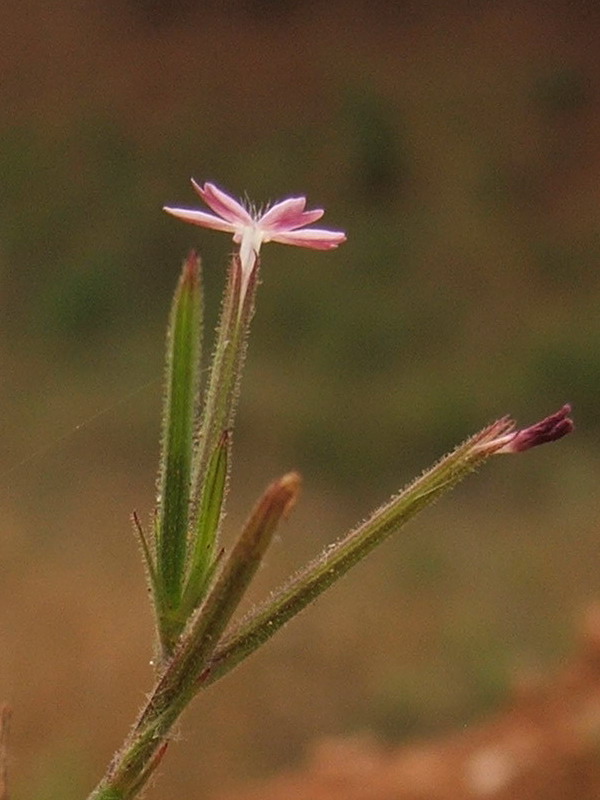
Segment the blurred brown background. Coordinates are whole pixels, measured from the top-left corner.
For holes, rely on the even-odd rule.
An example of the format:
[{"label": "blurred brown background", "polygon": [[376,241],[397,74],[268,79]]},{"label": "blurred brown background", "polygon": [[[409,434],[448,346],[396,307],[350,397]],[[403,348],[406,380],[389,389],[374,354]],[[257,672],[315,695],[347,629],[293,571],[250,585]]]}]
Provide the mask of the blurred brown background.
[{"label": "blurred brown background", "polygon": [[276,474],[297,467],[305,476],[305,494],[259,576],[258,597],[455,443],[504,412],[528,424],[570,400],[575,406],[578,435],[520,458],[498,459],[373,556],[250,661],[195,703],[149,797],[198,798],[294,764],[316,736],[368,730],[396,742],[466,724],[500,703],[513,672],[559,664],[570,644],[570,623],[581,607],[600,595],[597,525],[600,241],[600,8],[594,2],[472,2],[108,0],[3,0],[0,7],[0,354],[2,528],[0,538],[0,695],[15,708],[10,767],[16,796],[25,800],[68,800],[85,797],[124,735],[151,682],[152,622],[128,514],[150,511],[154,493],[165,318],[181,259],[192,245],[204,255],[210,333],[214,324],[230,240],[167,218],[161,205],[195,205],[188,178],[207,179],[259,203],[299,193],[327,209],[326,224],[348,231],[348,243],[330,255],[271,245],[264,250],[263,279],[240,406],[228,531],[233,532],[260,489]]}]

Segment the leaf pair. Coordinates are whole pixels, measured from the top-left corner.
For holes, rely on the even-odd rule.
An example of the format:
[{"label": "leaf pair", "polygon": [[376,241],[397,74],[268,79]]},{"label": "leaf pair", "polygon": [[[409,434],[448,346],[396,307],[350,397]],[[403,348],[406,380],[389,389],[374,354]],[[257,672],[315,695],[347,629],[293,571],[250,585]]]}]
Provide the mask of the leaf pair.
[{"label": "leaf pair", "polygon": [[157,629],[163,659],[171,655],[189,617],[205,596],[218,561],[217,543],[229,472],[230,432],[246,345],[247,332],[252,316],[256,269],[242,303],[240,260],[234,257],[230,267],[209,378],[205,391],[201,393],[202,335],[203,306],[200,261],[194,252],[185,261],[172,304],[167,336],[166,379],[158,485],[158,496],[151,537],[145,535],[138,520],[134,518],[143,553],[155,608]]}]

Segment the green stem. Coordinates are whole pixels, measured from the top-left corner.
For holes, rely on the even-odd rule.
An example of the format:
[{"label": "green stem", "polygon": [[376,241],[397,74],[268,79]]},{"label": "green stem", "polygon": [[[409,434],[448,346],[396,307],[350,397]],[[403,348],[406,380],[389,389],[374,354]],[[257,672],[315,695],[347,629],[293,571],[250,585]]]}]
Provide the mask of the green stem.
[{"label": "green stem", "polygon": [[224,637],[208,663],[205,686],[215,682],[233,669],[267,641],[282,627],[341,577],[378,545],[402,527],[421,510],[452,488],[468,474],[476,469],[494,453],[497,447],[487,445],[512,428],[512,422],[503,418],[469,439],[401,491],[358,527],[333,545],[327,548],[322,555],[309,564],[262,605],[249,614],[233,631]]},{"label": "green stem", "polygon": [[192,479],[192,494],[197,505],[200,501],[210,459],[224,431],[232,428],[233,419],[247,346],[248,329],[253,316],[259,266],[258,261],[250,277],[245,296],[241,298],[242,272],[239,256],[234,256],[230,266],[216,342],[200,427],[200,437],[194,459],[194,467]]}]

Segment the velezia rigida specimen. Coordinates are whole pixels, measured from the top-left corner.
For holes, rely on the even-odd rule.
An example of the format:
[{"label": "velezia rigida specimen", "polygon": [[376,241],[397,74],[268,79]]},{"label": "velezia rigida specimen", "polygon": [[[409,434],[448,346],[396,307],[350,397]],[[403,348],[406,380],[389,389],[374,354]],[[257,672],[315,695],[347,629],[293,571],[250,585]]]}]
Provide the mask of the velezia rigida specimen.
[{"label": "velezia rigida specimen", "polygon": [[198,261],[191,255],[186,263],[171,314],[167,361],[167,406],[164,417],[163,446],[159,482],[159,502],[153,554],[149,543],[142,539],[158,613],[157,619],[163,654],[170,654],[191,612],[202,600],[218,559],[217,538],[226,489],[230,454],[230,436],[249,326],[253,313],[261,244],[274,241],[317,249],[333,249],[346,239],[344,233],[305,227],[321,218],[324,210],[305,211],[306,198],[291,198],[276,204],[261,214],[253,214],[210,182],[202,186],[192,183],[214,214],[202,211],[166,208],[169,213],[198,225],[232,233],[239,250],[231,262],[208,385],[201,410],[198,401],[201,344],[200,339],[201,303]]},{"label": "velezia rigida specimen", "polygon": [[187,258],[174,296],[167,338],[167,370],[157,508],[148,533],[135,517],[151,589],[158,635],[158,673],[155,685],[134,726],[89,800],[127,800],[136,796],[147,783],[166,750],[173,725],[193,696],[234,668],[390,534],[496,453],[516,453],[559,438],[572,430],[569,405],[532,427],[518,431],[511,419],[502,418],[465,441],[287,581],[261,605],[235,624],[230,621],[272,538],[275,529],[297,499],[301,478],[292,472],[275,481],[264,491],[228,552],[219,543],[231,456],[231,435],[250,322],[253,316],[262,244],[271,241],[322,250],[333,249],[346,240],[345,233],[310,227],[324,214],[321,209],[307,210],[305,197],[288,198],[261,212],[247,208],[211,183],[192,184],[210,211],[168,207],[167,212],[191,223],[231,234],[238,248],[230,262],[207,384],[201,386],[202,295],[200,265],[195,253]]}]

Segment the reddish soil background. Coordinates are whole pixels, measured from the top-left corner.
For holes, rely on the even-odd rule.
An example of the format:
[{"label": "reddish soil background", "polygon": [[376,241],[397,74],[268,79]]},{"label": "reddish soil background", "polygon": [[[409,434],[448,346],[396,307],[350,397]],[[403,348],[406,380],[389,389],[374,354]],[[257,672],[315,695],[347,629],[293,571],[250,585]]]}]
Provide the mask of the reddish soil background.
[{"label": "reddish soil background", "polygon": [[214,800],[471,800],[476,797],[497,800],[597,800],[600,796],[600,761],[597,754],[600,741],[600,607],[589,611],[584,621],[580,652],[552,679],[530,678],[518,681],[507,707],[485,720],[462,731],[429,741],[396,748],[387,747],[371,737],[325,739],[315,744],[306,764],[298,770],[287,772],[254,788],[217,796]]}]

